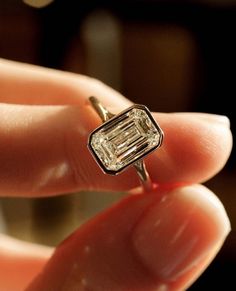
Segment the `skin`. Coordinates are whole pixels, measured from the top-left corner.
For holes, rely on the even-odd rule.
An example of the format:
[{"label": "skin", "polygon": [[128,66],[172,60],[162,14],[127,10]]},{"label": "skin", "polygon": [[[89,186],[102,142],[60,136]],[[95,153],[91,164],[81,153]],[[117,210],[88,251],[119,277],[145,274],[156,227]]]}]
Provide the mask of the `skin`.
[{"label": "skin", "polygon": [[8,61],[0,59],[0,196],[17,197],[41,197],[83,190],[126,191],[128,196],[102,213],[93,218],[77,230],[54,250],[49,248],[15,240],[4,235],[0,235],[0,289],[8,291],[22,290],[33,291],[100,290],[129,291],[144,290],[148,291],[184,290],[196,280],[216,255],[230,230],[230,224],[223,206],[214,193],[199,184],[210,178],[220,171],[228,159],[232,146],[232,138],[227,117],[198,113],[152,113],[165,133],[164,145],[145,160],[153,181],[159,184],[151,193],[144,193],[138,188],[139,182],[136,174],[132,168],[115,177],[105,176],[98,167],[88,151],[86,144],[89,133],[101,123],[98,117],[87,101],[88,96],[97,96],[108,108],[117,113],[133,103],[99,81],[87,77]]}]

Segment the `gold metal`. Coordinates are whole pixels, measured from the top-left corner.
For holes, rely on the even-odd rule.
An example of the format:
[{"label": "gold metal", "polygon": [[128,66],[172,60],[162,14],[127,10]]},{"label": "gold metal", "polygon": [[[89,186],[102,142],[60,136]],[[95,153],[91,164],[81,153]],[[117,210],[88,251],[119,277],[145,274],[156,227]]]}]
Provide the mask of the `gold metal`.
[{"label": "gold metal", "polygon": [[[137,161],[133,164],[133,165],[136,170],[141,182],[141,184],[144,190],[147,191],[151,191],[153,187],[151,180],[146,168],[144,161],[142,159]],[[91,104],[101,119],[103,123],[104,122],[108,121],[111,118],[115,116],[116,115],[112,113],[107,110],[100,102],[96,97],[92,96],[88,98]]]},{"label": "gold metal", "polygon": [[92,96],[88,98],[90,99],[89,100],[95,110],[98,114],[99,116],[102,120],[102,122],[105,122],[114,116],[116,116],[110,112],[103,106],[102,105],[96,97]]},{"label": "gold metal", "polygon": [[141,181],[143,187],[146,192],[151,191],[153,187],[153,185],[150,178],[149,173],[147,171],[146,166],[143,160],[140,160],[136,162],[135,161],[134,165],[133,165],[137,172]]}]

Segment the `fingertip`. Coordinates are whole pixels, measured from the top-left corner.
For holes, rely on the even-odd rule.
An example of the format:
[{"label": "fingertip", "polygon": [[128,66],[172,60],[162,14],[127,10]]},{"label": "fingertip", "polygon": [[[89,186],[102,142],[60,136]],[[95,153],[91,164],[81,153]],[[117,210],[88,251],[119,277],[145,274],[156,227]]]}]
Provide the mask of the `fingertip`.
[{"label": "fingertip", "polygon": [[158,113],[154,115],[158,121],[163,130],[165,135],[163,145],[157,152],[148,158],[149,165],[153,179],[161,183],[172,183],[176,182],[189,183],[197,183],[205,181],[221,170],[224,166],[231,152],[232,146],[232,135],[227,122],[222,122],[222,119],[212,118],[212,114],[205,114],[185,113],[163,114]]},{"label": "fingertip", "polygon": [[230,223],[228,217],[222,204],[216,196],[209,190],[202,186],[194,185],[176,189],[164,196],[161,202],[156,204],[147,211],[145,215],[136,226],[133,235],[133,244],[140,259],[151,272],[155,276],[161,281],[172,288],[181,288],[188,285],[199,276],[214,257],[219,250],[230,230]]},{"label": "fingertip", "polygon": [[[224,206],[218,197],[209,189],[203,185],[199,184],[193,184],[195,185],[186,186],[177,190],[181,193],[180,195],[181,199],[186,202],[187,205],[191,205],[193,203],[208,216],[214,225],[217,233],[218,231],[220,237],[225,238],[231,230],[231,226],[230,221]],[[194,201],[192,200],[194,195]]]}]

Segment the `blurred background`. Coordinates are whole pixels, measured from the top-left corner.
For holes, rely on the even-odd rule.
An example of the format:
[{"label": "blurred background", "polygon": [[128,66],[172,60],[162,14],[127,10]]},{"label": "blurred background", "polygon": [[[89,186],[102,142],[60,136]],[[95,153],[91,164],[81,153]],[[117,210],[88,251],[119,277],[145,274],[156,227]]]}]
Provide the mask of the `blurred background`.
[{"label": "blurred background", "polygon": [[[145,103],[151,110],[167,112],[180,111],[200,111],[227,115],[230,119],[232,130],[235,134],[236,116],[233,103],[236,91],[235,81],[236,49],[235,41],[236,33],[236,1],[232,0],[171,1],[145,0],[105,1],[67,0],[0,0],[0,57],[88,75],[99,79],[121,92],[136,103]],[[51,245],[57,244],[87,219],[122,197],[122,193],[113,194],[103,193],[76,193],[55,198],[31,199],[0,198],[0,231],[25,240]],[[230,161],[221,173],[205,184],[214,191],[222,201],[229,215],[233,229],[222,249],[217,257],[207,270],[189,290],[233,290],[235,285],[234,275],[236,268],[236,196],[234,192],[236,173],[236,152],[234,149]]]}]

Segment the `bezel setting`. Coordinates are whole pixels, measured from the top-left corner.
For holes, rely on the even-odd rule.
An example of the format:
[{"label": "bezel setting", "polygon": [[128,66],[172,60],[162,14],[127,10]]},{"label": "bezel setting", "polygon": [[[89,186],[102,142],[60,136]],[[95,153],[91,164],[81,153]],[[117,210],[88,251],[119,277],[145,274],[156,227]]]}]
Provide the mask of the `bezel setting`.
[{"label": "bezel setting", "polygon": [[151,115],[151,113],[147,107],[143,105],[135,104],[102,124],[91,133],[88,140],[88,147],[93,156],[98,164],[105,173],[113,175],[117,175],[136,162],[142,159],[156,149],[161,146],[163,139],[163,131]]}]

